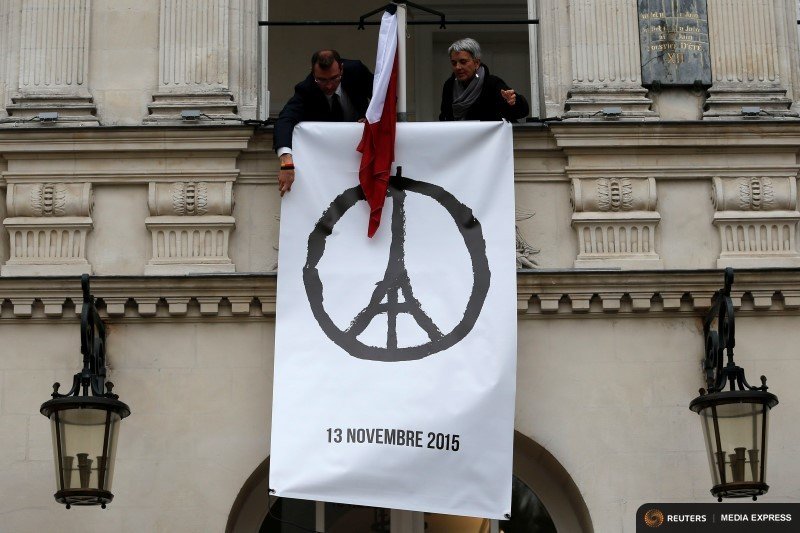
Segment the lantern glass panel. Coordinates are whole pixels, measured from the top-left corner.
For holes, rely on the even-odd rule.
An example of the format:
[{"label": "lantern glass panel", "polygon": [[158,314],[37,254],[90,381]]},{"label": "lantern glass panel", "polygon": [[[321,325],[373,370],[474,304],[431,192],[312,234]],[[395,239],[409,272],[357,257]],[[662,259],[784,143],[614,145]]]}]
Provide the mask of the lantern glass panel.
[{"label": "lantern glass panel", "polygon": [[[77,489],[96,489],[110,491],[112,479],[120,417],[117,412],[88,408],[76,408],[55,411],[50,415],[55,452],[56,478],[60,490]],[[61,473],[59,469],[59,453],[61,457]]]},{"label": "lantern glass panel", "polygon": [[764,483],[766,479],[766,456],[763,452],[766,448],[766,428],[768,407],[762,403],[739,402],[708,406],[700,411],[702,425],[709,457],[710,468],[714,485],[736,482],[749,482]]}]

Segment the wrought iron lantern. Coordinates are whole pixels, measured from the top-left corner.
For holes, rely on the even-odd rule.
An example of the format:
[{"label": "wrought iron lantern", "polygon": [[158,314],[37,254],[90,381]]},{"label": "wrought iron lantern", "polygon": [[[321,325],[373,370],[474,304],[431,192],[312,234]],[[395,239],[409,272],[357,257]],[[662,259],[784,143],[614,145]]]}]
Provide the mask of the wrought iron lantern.
[{"label": "wrought iron lantern", "polygon": [[[746,380],[744,370],[734,363],[735,330],[733,305],[730,294],[734,278],[733,269],[727,268],[724,275],[724,288],[715,293],[711,309],[704,320],[705,352],[704,370],[708,389],[700,389],[700,395],[690,403],[690,410],[700,414],[713,482],[711,492],[720,502],[724,498],[757,497],[766,493],[769,488],[766,482],[768,417],[771,408],[778,404],[778,399],[774,394],[767,392],[766,377],[761,375],[761,386],[751,386]],[[723,363],[723,355],[727,356],[727,363]],[[715,320],[717,329],[712,330]]]},{"label": "wrought iron lantern", "polygon": [[51,420],[55,461],[57,489],[55,500],[69,508],[73,505],[100,505],[103,509],[113,498],[111,487],[120,421],[130,414],[130,408],[112,392],[113,383],[106,382],[105,353],[106,329],[96,309],[94,298],[90,293],[89,276],[85,273],[81,278],[83,301],[81,316],[81,350],[83,357],[83,369],[74,375],[72,387],[66,394],[59,394],[60,383],[54,383],[52,399],[41,405],[40,412]]}]

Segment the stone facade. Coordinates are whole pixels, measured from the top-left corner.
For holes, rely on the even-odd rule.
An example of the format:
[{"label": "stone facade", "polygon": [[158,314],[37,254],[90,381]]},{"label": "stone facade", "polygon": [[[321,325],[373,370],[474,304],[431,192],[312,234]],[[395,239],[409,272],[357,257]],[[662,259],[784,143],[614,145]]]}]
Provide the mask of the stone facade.
[{"label": "stone facade", "polygon": [[[371,66],[376,32],[300,30],[257,29],[258,17],[348,19],[377,7],[367,0],[359,0],[336,13],[322,0],[294,4],[263,0],[63,0],[0,1],[0,401],[0,513],[9,531],[257,531],[266,514],[280,202],[271,129],[246,126],[240,120],[273,115],[305,72],[310,50],[331,44]],[[646,501],[712,501],[701,427],[687,406],[701,385],[702,316],[722,283],[721,266],[738,268],[733,297],[737,318],[737,360],[751,376],[766,375],[780,402],[771,420],[769,490],[763,501],[797,501],[797,376],[800,308],[797,185],[800,133],[797,115],[800,76],[796,1],[708,0],[712,87],[642,87],[636,0],[518,0],[499,7],[475,0],[445,0],[435,6],[460,18],[539,15],[539,28],[474,29],[495,72],[504,77],[503,64],[530,70],[529,85],[519,88],[550,121],[521,124],[513,129],[517,225],[518,377],[515,472],[540,497],[560,531],[635,531],[635,510]],[[81,272],[93,273],[92,287],[108,327],[109,376],[133,414],[122,423],[113,502],[105,512],[66,512],[55,502],[50,428],[38,410],[56,380],[64,382],[80,367],[78,319]],[[409,115],[430,119],[438,103],[441,48],[464,33],[450,28],[439,38],[433,29],[410,30]],[[394,510],[395,533],[418,530],[421,516]],[[532,53],[515,64],[520,34]],[[198,120],[182,120],[185,109],[203,113]],[[59,113],[56,122],[43,120],[41,113]]]}]

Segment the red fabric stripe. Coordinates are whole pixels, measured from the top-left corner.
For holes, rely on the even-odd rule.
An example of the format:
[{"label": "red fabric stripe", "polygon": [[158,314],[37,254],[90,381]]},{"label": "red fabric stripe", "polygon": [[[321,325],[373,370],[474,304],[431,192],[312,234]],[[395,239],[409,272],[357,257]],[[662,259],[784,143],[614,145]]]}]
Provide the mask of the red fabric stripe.
[{"label": "red fabric stripe", "polygon": [[370,214],[368,228],[368,237],[373,237],[380,224],[382,210],[386,196],[394,155],[396,126],[397,86],[398,61],[396,54],[380,121],[374,124],[364,123],[364,129],[362,137],[357,149],[362,155],[359,173],[359,180],[370,209]]}]

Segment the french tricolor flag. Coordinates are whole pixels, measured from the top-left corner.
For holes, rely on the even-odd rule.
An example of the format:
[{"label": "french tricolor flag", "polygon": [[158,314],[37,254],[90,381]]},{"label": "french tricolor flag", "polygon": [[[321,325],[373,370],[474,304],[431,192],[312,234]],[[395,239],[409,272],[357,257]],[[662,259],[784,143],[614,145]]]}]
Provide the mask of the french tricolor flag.
[{"label": "french tricolor flag", "polygon": [[397,55],[398,35],[397,6],[392,4],[387,7],[381,20],[372,98],[367,109],[363,135],[357,149],[362,155],[359,173],[359,180],[370,209],[368,229],[368,237],[372,237],[378,228],[389,182],[389,178],[394,156],[396,121],[398,64]]}]

